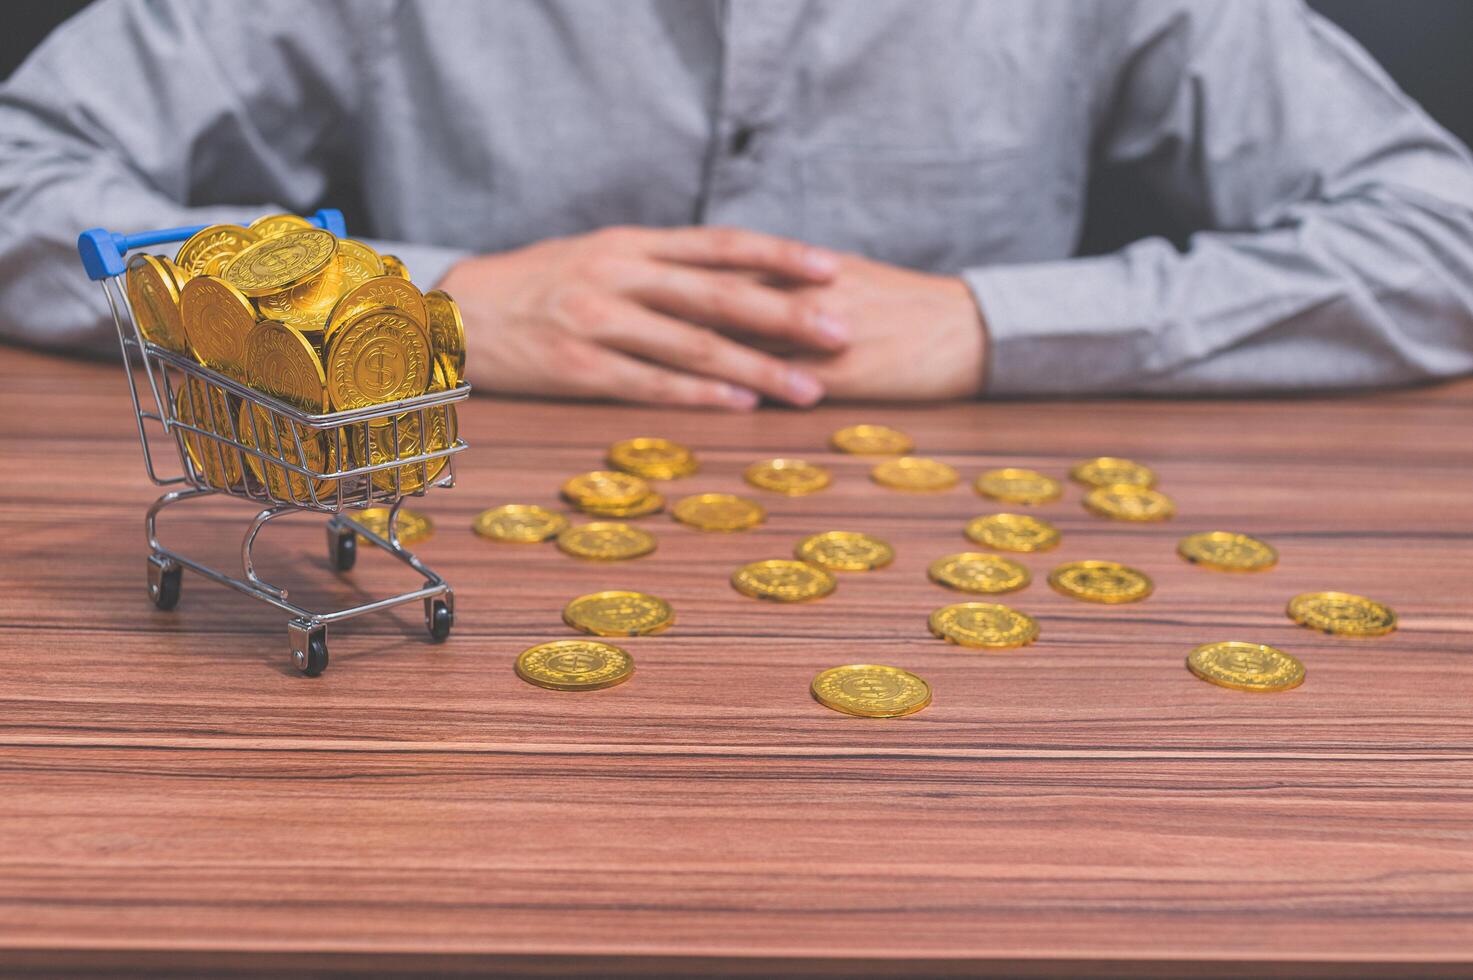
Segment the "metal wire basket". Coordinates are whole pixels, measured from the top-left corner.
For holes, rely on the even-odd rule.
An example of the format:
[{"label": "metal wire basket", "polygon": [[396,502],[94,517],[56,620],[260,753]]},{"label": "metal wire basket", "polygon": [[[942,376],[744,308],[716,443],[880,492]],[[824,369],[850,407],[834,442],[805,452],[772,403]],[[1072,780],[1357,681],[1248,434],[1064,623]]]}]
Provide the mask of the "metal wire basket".
[{"label": "metal wire basket", "polygon": [[[436,642],[447,638],[454,621],[454,596],[449,584],[399,543],[397,529],[398,512],[407,498],[455,485],[455,457],[467,448],[456,432],[454,404],[469,396],[467,383],[402,400],[327,414],[308,414],[144,338],[120,280],[129,250],[186,240],[204,225],[122,235],[98,228],[82,233],[77,247],[89,277],[100,283],[114,319],[148,477],[158,486],[185,485],[160,495],[146,514],[149,597],[159,609],[172,609],[179,600],[183,568],[281,609],[292,617],[287,625],[292,662],[302,673],[315,677],[327,667],[327,625],[413,601],[423,601],[427,628]],[[261,528],[278,517],[306,510],[327,514],[328,559],[340,573],[353,568],[360,536],[423,576],[423,587],[332,611],[312,611],[288,600],[287,590],[263,581],[254,569],[253,548]],[[264,505],[248,526],[241,545],[242,577],[234,577],[161,544],[157,531],[158,513],[176,502],[219,494]],[[174,446],[183,474],[165,477],[156,468],[150,433],[160,431]],[[348,520],[346,513],[370,507],[389,508],[384,535]],[[347,236],[341,213],[325,208],[306,220],[341,237]]]}]

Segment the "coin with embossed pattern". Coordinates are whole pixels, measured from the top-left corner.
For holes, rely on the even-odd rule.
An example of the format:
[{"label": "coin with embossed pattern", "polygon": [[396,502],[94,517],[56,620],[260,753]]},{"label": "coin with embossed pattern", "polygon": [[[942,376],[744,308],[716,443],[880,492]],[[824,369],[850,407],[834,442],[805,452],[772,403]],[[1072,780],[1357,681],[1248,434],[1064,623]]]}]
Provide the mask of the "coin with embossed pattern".
[{"label": "coin with embossed pattern", "polygon": [[1057,528],[1049,522],[1032,516],[1006,513],[998,513],[975,518],[966,525],[965,535],[976,543],[995,549],[1025,553],[1049,550],[1059,543],[1061,536]]},{"label": "coin with embossed pattern", "polygon": [[837,581],[830,571],[808,562],[784,559],[773,559],[753,562],[743,566],[732,574],[731,583],[736,590],[751,597],[780,602],[803,602],[823,597],[834,591]]},{"label": "coin with embossed pattern", "polygon": [[289,289],[322,272],[335,257],[337,249],[337,238],[331,232],[313,227],[288,231],[248,246],[233,257],[223,271],[221,276],[248,296],[263,296]]},{"label": "coin with embossed pattern", "polygon": [[916,674],[892,666],[868,664],[853,664],[828,669],[818,674],[811,683],[810,693],[820,704],[842,713],[863,717],[881,718],[900,717],[921,711],[932,702],[932,692],[929,684]]},{"label": "coin with embossed pattern", "polygon": [[1306,673],[1303,664],[1291,655],[1267,645],[1238,641],[1223,641],[1198,646],[1187,657],[1188,668],[1196,676],[1215,685],[1244,691],[1271,692],[1293,689],[1303,683]]},{"label": "coin with embossed pattern", "polygon": [[178,288],[173,276],[163,263],[167,261],[147,254],[136,254],[129,260],[125,279],[129,303],[137,326],[145,339],[173,351],[182,352],[189,349],[179,306]]},{"label": "coin with embossed pattern", "polygon": [[599,636],[636,636],[657,634],[669,628],[675,621],[674,611],[668,602],[655,596],[639,592],[619,590],[609,590],[577,597],[566,604],[561,617],[567,625],[581,632]]},{"label": "coin with embossed pattern", "polygon": [[578,557],[603,561],[624,560],[640,557],[655,551],[657,539],[648,532],[628,524],[617,522],[592,522],[568,527],[557,535],[557,547],[566,553]]},{"label": "coin with embossed pattern", "polygon": [[423,330],[401,311],[387,309],[370,309],[353,317],[334,334],[327,348],[325,361],[328,389],[332,406],[338,410],[364,407],[421,395],[427,391],[432,378],[432,369],[428,339]]},{"label": "coin with embossed pattern", "polygon": [[1388,606],[1362,595],[1333,591],[1303,593],[1293,598],[1287,606],[1287,615],[1298,624],[1330,634],[1367,637],[1385,635],[1396,629],[1398,620],[1394,611]]},{"label": "coin with embossed pattern", "polygon": [[612,644],[586,640],[560,640],[534,646],[522,652],[515,661],[515,671],[520,678],[536,686],[559,691],[590,691],[611,687],[628,680],[634,673],[634,659],[623,649]]}]

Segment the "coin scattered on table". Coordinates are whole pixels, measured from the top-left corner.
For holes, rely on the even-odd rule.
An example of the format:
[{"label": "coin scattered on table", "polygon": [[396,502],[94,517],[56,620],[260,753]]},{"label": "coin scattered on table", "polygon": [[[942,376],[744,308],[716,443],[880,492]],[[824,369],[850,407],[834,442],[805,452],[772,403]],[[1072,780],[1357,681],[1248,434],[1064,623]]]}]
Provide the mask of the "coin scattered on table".
[{"label": "coin scattered on table", "polygon": [[576,630],[596,636],[639,636],[659,633],[670,627],[675,619],[673,609],[665,600],[640,592],[612,590],[580,596],[570,601],[565,607],[562,614],[565,623]]},{"label": "coin scattered on table", "polygon": [[731,584],[738,591],[750,597],[780,602],[803,602],[823,597],[834,591],[837,581],[831,572],[809,562],[785,559],[774,559],[752,562],[739,568],[731,577]]},{"label": "coin scattered on table", "polygon": [[1168,496],[1154,489],[1127,484],[1117,484],[1104,487],[1097,487],[1086,494],[1083,503],[1086,508],[1097,515],[1117,520],[1142,522],[1167,520],[1175,514],[1174,504]]},{"label": "coin scattered on table", "polygon": [[747,529],[761,523],[765,518],[765,509],[755,501],[730,494],[718,493],[704,493],[683,498],[673,506],[671,513],[677,521],[704,531],[731,532]]},{"label": "coin scattered on table", "polygon": [[477,515],[472,524],[473,530],[481,536],[497,541],[523,543],[535,543],[544,542],[555,537],[569,525],[565,516],[537,505],[507,504],[486,510]]},{"label": "coin scattered on table", "polygon": [[884,425],[860,424],[840,429],[831,435],[831,443],[834,448],[845,453],[863,455],[901,455],[911,452],[915,444],[909,435]]},{"label": "coin scattered on table", "polygon": [[975,518],[966,525],[965,532],[966,536],[977,543],[994,549],[1028,553],[1048,550],[1058,545],[1061,535],[1057,528],[1049,522],[1032,516],[1006,513],[999,513]]},{"label": "coin scattered on table", "polygon": [[863,717],[884,718],[905,716],[922,710],[932,702],[932,693],[929,684],[919,676],[899,668],[882,665],[858,664],[831,668],[818,674],[811,683],[811,694],[820,704],[842,713]]},{"label": "coin scattered on table", "polygon": [[645,496],[632,504],[624,505],[611,505],[590,501],[579,506],[581,510],[590,515],[608,518],[629,519],[647,516],[662,511],[666,502],[664,497],[657,492],[652,491]]},{"label": "coin scattered on table", "polygon": [[894,550],[887,542],[863,533],[846,531],[829,531],[812,535],[802,540],[795,548],[795,556],[801,560],[814,563],[834,571],[862,571],[882,568],[894,560]]},{"label": "coin scattered on table", "polygon": [[607,561],[631,559],[647,555],[655,550],[658,543],[652,534],[628,524],[616,522],[593,522],[570,526],[558,534],[556,539],[558,548],[568,554],[586,559]]},{"label": "coin scattered on table", "polygon": [[933,459],[917,457],[902,457],[880,463],[872,469],[871,476],[874,481],[890,488],[914,492],[935,492],[947,490],[959,483],[959,475],[953,467]]},{"label": "coin scattered on table", "polygon": [[1270,646],[1238,641],[1224,641],[1198,646],[1187,657],[1188,668],[1196,676],[1215,685],[1244,691],[1269,692],[1288,690],[1301,685],[1305,678],[1305,669],[1302,663],[1292,656]]},{"label": "coin scattered on table", "polygon": [[638,504],[651,494],[652,489],[644,479],[627,473],[612,471],[592,471],[569,478],[563,485],[561,491],[563,498],[583,510],[589,507],[608,508],[629,507]]},{"label": "coin scattered on table", "polygon": [[1193,534],[1183,538],[1178,544],[1178,554],[1189,562],[1222,571],[1245,572],[1268,570],[1276,565],[1278,558],[1276,550],[1266,542],[1243,533],[1223,531],[1213,531]]},{"label": "coin scattered on table", "polygon": [[1085,560],[1062,564],[1052,571],[1048,580],[1050,585],[1061,594],[1086,601],[1110,604],[1135,602],[1147,598],[1153,591],[1153,583],[1145,573],[1113,561]]},{"label": "coin scattered on table", "polygon": [[1398,620],[1396,614],[1390,607],[1362,595],[1333,591],[1302,593],[1289,601],[1286,611],[1290,619],[1301,625],[1334,635],[1369,637],[1385,635],[1396,629]]},{"label": "coin scattered on table", "polygon": [[1030,469],[1016,468],[1001,468],[982,473],[975,481],[975,489],[980,494],[1003,502],[1030,505],[1046,503],[1058,499],[1062,492],[1062,487],[1059,481]]},{"label": "coin scattered on table", "polygon": [[1144,487],[1155,487],[1157,476],[1150,468],[1131,460],[1117,457],[1102,456],[1080,462],[1071,468],[1070,475],[1073,480],[1085,486],[1098,487],[1117,485],[1132,485]]},{"label": "coin scattered on table", "polygon": [[647,480],[655,479],[664,480],[681,478],[695,473],[699,468],[699,463],[694,453],[687,447],[667,439],[656,437],[637,437],[620,441],[611,445],[607,453],[607,463],[614,469],[638,476]]},{"label": "coin scattered on table", "polygon": [[977,648],[996,649],[1018,648],[1033,642],[1039,634],[1038,623],[1030,616],[1005,605],[977,602],[967,602],[949,605],[933,611],[928,618],[929,629],[936,637],[958,645]]},{"label": "coin scattered on table", "polygon": [[560,640],[537,645],[526,650],[518,656],[515,665],[517,675],[531,684],[548,689],[562,691],[590,691],[611,687],[628,680],[634,673],[634,659],[623,649],[612,644],[583,640]]},{"label": "coin scattered on table", "polygon": [[831,483],[829,470],[800,459],[775,458],[753,462],[744,472],[745,481],[756,487],[792,496],[809,494],[825,488]]},{"label": "coin scattered on table", "polygon": [[[433,521],[426,515],[406,508],[401,508],[398,515],[396,526],[399,544],[406,545],[425,540],[432,536],[434,529]],[[388,521],[389,507],[371,507],[352,512],[347,515],[354,523],[384,539],[388,539]]]},{"label": "coin scattered on table", "polygon": [[1011,592],[1024,588],[1031,580],[1031,575],[1025,567],[1017,562],[997,555],[975,552],[963,552],[942,557],[932,562],[928,569],[929,578],[938,584],[961,591],[992,594]]}]

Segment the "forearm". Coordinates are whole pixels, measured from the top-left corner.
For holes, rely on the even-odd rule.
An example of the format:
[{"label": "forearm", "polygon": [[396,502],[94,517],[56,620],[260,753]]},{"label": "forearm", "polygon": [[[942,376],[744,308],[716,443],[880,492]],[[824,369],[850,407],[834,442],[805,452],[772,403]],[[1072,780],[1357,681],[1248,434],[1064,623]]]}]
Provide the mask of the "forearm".
[{"label": "forearm", "polygon": [[1199,233],[1182,254],[1160,239],[1141,241],[1111,256],[976,270],[966,275],[988,320],[992,342],[988,391],[993,394],[1166,392],[1223,393],[1385,385],[1454,376],[1473,370],[1473,212],[1449,206],[1437,214],[1404,202],[1355,201],[1306,209],[1293,225],[1254,234]]}]

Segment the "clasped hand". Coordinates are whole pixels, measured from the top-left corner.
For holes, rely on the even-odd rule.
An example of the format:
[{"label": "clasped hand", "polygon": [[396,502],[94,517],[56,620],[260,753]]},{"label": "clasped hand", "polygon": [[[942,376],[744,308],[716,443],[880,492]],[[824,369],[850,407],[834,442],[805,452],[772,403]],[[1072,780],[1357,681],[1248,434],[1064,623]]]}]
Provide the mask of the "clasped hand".
[{"label": "clasped hand", "polygon": [[472,383],[495,392],[625,400],[654,404],[750,409],[763,398],[798,406],[812,406],[824,397],[923,400],[966,397],[981,387],[985,333],[972,295],[961,279],[925,274],[756,232],[710,227],[663,229],[616,227],[465,260],[453,267],[439,285],[459,301],[470,337],[468,371]]}]

